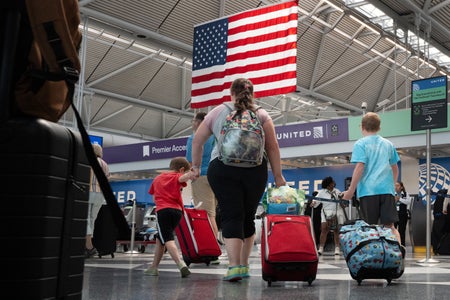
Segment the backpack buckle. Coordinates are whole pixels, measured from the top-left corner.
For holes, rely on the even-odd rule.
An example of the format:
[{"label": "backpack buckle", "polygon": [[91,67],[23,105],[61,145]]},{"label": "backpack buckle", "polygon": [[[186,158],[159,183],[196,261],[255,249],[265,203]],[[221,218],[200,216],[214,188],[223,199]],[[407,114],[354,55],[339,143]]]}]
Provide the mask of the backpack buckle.
[{"label": "backpack buckle", "polygon": [[78,70],[72,67],[66,66],[64,66],[65,80],[73,84],[75,84],[79,79],[79,74]]}]

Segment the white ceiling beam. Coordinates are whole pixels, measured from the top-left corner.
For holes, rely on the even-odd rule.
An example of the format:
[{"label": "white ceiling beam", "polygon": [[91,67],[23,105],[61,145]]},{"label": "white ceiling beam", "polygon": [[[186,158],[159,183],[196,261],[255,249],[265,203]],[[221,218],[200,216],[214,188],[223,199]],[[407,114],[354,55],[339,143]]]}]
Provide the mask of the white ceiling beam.
[{"label": "white ceiling beam", "polygon": [[90,124],[91,126],[95,126],[109,119],[114,117],[127,110],[133,107],[133,105],[129,105],[125,107],[120,109],[115,112],[112,113],[105,117],[98,120],[97,121]]},{"label": "white ceiling beam", "polygon": [[183,43],[179,41],[160,34],[156,32],[151,31],[144,28],[119,19],[86,7],[80,7],[80,13],[87,16],[92,17],[96,19],[104,21],[120,28],[126,29],[136,34],[143,35],[160,43],[162,43],[168,46],[179,49],[187,53],[190,53],[190,57],[192,57],[193,47],[190,45]]},{"label": "white ceiling beam", "polygon": [[136,98],[123,95],[103,90],[92,88],[90,88],[86,91],[101,95],[113,98],[120,100],[138,105],[142,107],[154,109],[163,112],[167,113],[171,115],[183,116],[187,118],[193,118],[194,113],[187,111],[177,109],[172,107],[166,106],[151,102],[151,100],[141,100]]},{"label": "white ceiling beam", "polygon": [[318,93],[312,90],[309,90],[297,85],[296,89],[301,95],[305,95],[314,97],[325,102],[330,102],[340,107],[345,108],[358,113],[363,113],[363,110],[359,107],[354,106],[344,102]]},{"label": "white ceiling beam", "polygon": [[157,54],[153,53],[151,54],[146,56],[139,59],[120,68],[112,72],[111,72],[104,76],[97,79],[86,84],[87,87],[91,87],[103,81],[121,73],[149,59],[154,57]]},{"label": "white ceiling beam", "polygon": [[391,49],[384,53],[383,52],[384,57],[378,56],[376,56],[369,60],[363,63],[358,65],[355,67],[350,69],[345,72],[341,73],[340,75],[333,78],[327,81],[321,85],[317,86],[312,90],[316,91],[319,90],[328,85],[349,75],[358,70],[367,66],[368,65],[381,59],[386,59],[386,58],[394,49],[395,48],[391,48]]},{"label": "white ceiling beam", "polygon": [[441,3],[437,4],[436,5],[432,7],[427,10],[426,10],[430,15],[439,10],[445,7],[446,6],[450,5],[450,0],[445,0],[447,1],[442,1]]}]

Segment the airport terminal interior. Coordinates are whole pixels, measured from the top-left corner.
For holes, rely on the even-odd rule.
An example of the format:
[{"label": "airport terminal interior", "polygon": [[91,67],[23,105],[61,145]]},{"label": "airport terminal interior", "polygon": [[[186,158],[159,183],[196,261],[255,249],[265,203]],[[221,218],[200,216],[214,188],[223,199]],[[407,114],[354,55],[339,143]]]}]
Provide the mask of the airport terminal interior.
[{"label": "airport terminal interior", "polygon": [[188,278],[181,278],[178,270],[167,253],[160,265],[158,277],[144,276],[144,271],[153,258],[153,246],[146,247],[144,254],[134,251],[125,253],[119,248],[114,258],[106,256],[87,259],[85,263],[83,294],[84,300],[127,299],[133,300],[148,299],[225,299],[309,299],[325,300],[332,299],[391,299],[448,299],[450,284],[450,256],[431,256],[427,259],[426,249],[421,249],[420,253],[413,253],[411,246],[408,246],[405,261],[405,270],[402,276],[388,284],[386,280],[380,279],[363,280],[360,286],[350,275],[344,257],[333,252],[325,252],[319,259],[317,276],[310,286],[307,282],[285,281],[274,281],[269,288],[268,282],[263,280],[261,269],[261,259],[259,245],[255,245],[250,260],[250,277],[239,282],[229,282],[221,280],[227,269],[227,258],[225,254],[221,256],[219,265],[191,264],[190,269],[192,273]]},{"label": "airport terminal interior", "polygon": [[[256,103],[268,112],[276,127],[361,117],[368,111],[380,114],[412,112],[411,88],[415,80],[445,77],[446,96],[444,106],[448,109],[448,77],[450,73],[450,0],[298,0],[295,5],[298,16],[295,61],[295,81],[289,92],[256,98]],[[197,111],[209,112],[213,107],[192,102],[194,51],[194,27],[211,21],[282,2],[278,0],[126,0],[79,0],[81,22],[79,28],[83,36],[80,52],[81,71],[73,100],[90,135],[101,137],[104,149],[188,137],[192,132],[191,122]],[[151,241],[143,246],[133,241],[117,242],[117,251],[111,255],[85,257],[81,295],[83,300],[200,299],[276,299],[358,299],[370,300],[385,299],[450,299],[450,255],[435,255],[429,244],[414,245],[408,231],[404,274],[390,282],[383,279],[367,279],[359,283],[352,278],[343,253],[335,254],[332,245],[319,257],[317,276],[311,283],[300,281],[275,281],[270,284],[262,278],[261,245],[255,242],[250,259],[250,276],[237,282],[223,281],[229,261],[223,244],[219,264],[191,263],[189,277],[183,278],[169,255],[165,253],[159,268],[159,276],[148,276],[143,273],[154,258],[155,246]],[[314,168],[349,164],[350,147],[341,152],[344,143],[309,145],[308,149],[282,158],[283,169]],[[403,163],[405,178],[416,172],[418,162],[427,158],[450,158],[450,128],[447,124],[432,147],[424,139],[409,136],[414,145],[408,145],[408,136],[397,137],[403,144],[398,154],[412,163]],[[111,182],[153,178],[163,169],[150,160],[110,165]],[[70,108],[57,123],[76,131],[74,113]],[[450,185],[450,172],[446,182],[440,176],[436,179]],[[318,147],[328,151],[316,155]],[[355,141],[347,138],[347,146]],[[433,111],[441,114],[444,109]]]},{"label": "airport terminal interior", "polygon": [[[257,99],[257,103],[268,110],[276,126],[363,115],[367,110],[381,113],[411,108],[409,92],[412,80],[449,74],[450,61],[449,56],[450,17],[448,1],[403,0],[364,1],[356,0],[299,0],[297,59],[297,87],[296,92]],[[105,147],[188,136],[191,132],[190,122],[197,110],[191,109],[191,83],[193,27],[211,20],[279,2],[274,0],[227,1],[153,1],[146,3],[139,1],[129,1],[125,7],[121,1],[85,0],[80,2],[83,32],[86,38],[82,58],[86,65],[84,82],[80,83],[84,96],[74,99],[83,109],[83,116],[92,134],[103,136]],[[251,257],[249,278],[233,283],[222,280],[228,262],[223,245],[219,265],[191,264],[191,276],[183,279],[167,253],[160,266],[158,277],[144,276],[144,271],[153,258],[154,245],[148,244],[142,254],[135,247],[126,252],[120,245],[114,256],[91,257],[85,260],[82,299],[386,299],[448,299],[450,284],[450,256],[442,255],[436,256],[424,247],[415,247],[407,242],[404,274],[390,283],[382,279],[364,280],[360,285],[351,278],[344,256],[330,251],[319,257],[317,277],[310,286],[307,282],[285,281],[272,282],[271,287],[262,279],[260,245],[255,244]],[[323,166],[327,164],[348,163],[348,153],[332,153],[318,157],[310,153],[300,153],[296,156],[282,159],[286,168]],[[150,178],[155,175],[154,169],[148,169],[114,173],[115,180]],[[426,149],[424,143],[411,149],[404,147],[401,154],[415,160],[425,159]],[[439,141],[441,145],[432,148],[434,157],[449,157],[449,142]],[[70,112],[62,123],[71,126]]]}]

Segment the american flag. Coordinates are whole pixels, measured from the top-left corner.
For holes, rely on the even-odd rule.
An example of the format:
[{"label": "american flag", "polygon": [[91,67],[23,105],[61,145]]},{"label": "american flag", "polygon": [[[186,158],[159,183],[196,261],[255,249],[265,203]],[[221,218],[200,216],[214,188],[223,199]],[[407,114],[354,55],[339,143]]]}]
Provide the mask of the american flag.
[{"label": "american flag", "polygon": [[264,97],[292,92],[296,90],[297,25],[298,21],[297,10],[297,1],[290,1],[247,11],[199,25],[195,26],[194,33],[193,64],[191,98],[191,108],[199,108],[219,104],[226,101],[230,101],[229,89],[233,80],[240,77],[249,78],[254,85],[255,98]]}]

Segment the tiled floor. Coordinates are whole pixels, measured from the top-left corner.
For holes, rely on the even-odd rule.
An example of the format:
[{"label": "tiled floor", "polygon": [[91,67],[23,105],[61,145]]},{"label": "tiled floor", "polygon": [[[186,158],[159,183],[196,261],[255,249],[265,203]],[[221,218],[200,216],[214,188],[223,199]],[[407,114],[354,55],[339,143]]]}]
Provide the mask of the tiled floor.
[{"label": "tiled floor", "polygon": [[[221,265],[191,264],[190,268],[192,273],[189,278],[181,278],[178,270],[167,253],[160,266],[159,277],[144,276],[143,271],[152,260],[153,254],[153,245],[148,245],[145,253],[133,254],[128,254],[118,251],[114,257],[93,258],[86,260],[83,293],[83,299],[89,300],[100,299],[198,299],[202,300],[213,299],[290,299],[363,299],[367,300],[384,299],[419,299],[423,300],[436,299],[450,299],[450,256],[431,256],[425,264],[419,261],[427,257],[425,253],[412,253],[411,247],[407,248],[406,267],[405,272],[399,279],[393,280],[389,286],[385,280],[364,280],[360,286],[350,276],[343,256],[336,256],[326,253],[320,258],[317,276],[310,287],[307,282],[273,282],[271,287],[262,279],[260,258],[257,245],[255,246],[251,259],[251,277],[236,283],[224,282],[222,278],[227,266],[227,256],[220,257]],[[438,259],[436,263],[431,262]]]}]

